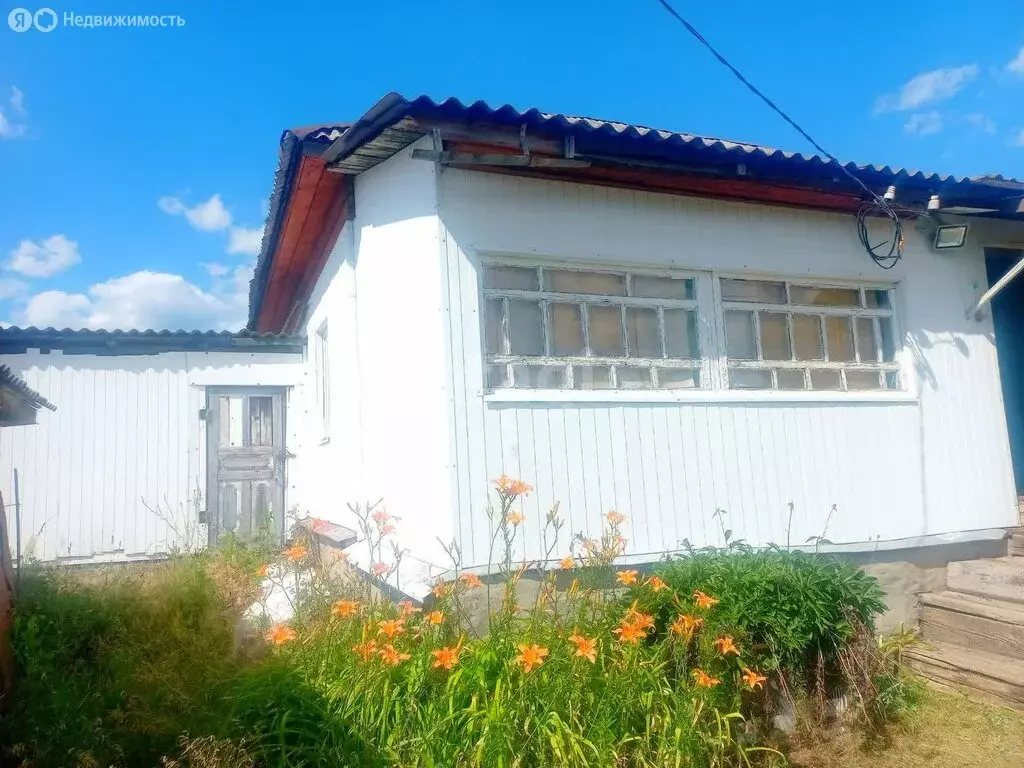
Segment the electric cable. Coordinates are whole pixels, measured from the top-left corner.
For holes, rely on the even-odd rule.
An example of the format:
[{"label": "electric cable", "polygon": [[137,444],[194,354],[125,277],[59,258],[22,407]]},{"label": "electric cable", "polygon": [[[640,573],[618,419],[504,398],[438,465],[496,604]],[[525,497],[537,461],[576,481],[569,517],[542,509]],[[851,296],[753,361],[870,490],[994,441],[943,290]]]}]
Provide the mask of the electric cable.
[{"label": "electric cable", "polygon": [[[877,194],[818,142],[803,128],[750,81],[733,65],[688,21],[666,0],[656,1],[674,18],[725,67],[743,84],[803,137],[822,155],[828,159],[872,198],[872,202],[862,206],[857,215],[857,228],[860,241],[874,261],[883,269],[890,269],[901,259],[904,243],[901,224],[897,211],[885,198]],[[870,215],[883,215],[893,223],[893,238],[873,246],[870,242],[866,221]],[[889,250],[883,251],[876,250],[886,246]]]}]

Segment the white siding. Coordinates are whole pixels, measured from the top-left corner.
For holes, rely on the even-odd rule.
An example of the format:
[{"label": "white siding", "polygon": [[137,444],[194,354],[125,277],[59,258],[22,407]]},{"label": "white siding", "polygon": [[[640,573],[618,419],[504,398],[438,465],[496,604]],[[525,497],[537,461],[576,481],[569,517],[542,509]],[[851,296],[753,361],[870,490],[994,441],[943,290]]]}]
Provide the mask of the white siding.
[{"label": "white siding", "polygon": [[[42,560],[101,561],[150,556],[205,543],[207,531],[197,521],[194,495],[199,491],[199,509],[205,506],[206,482],[205,423],[199,419],[207,385],[266,385],[295,387],[301,384],[301,354],[172,352],[146,356],[46,354],[30,353],[4,356],[3,361],[57,407],[57,412],[40,410],[37,425],[0,429],[0,488],[7,506],[9,531],[15,531],[13,473],[18,469],[22,510],[22,540],[24,553]],[[298,449],[296,432],[290,429],[288,447]]]},{"label": "white siding", "polygon": [[[329,329],[332,413],[329,440],[320,441],[315,420],[305,424],[310,446],[302,460],[302,504],[314,515],[355,527],[347,503],[380,500],[397,519],[401,545],[412,551],[402,567],[402,588],[411,588],[450,565],[437,540],[449,541],[453,535],[449,473],[449,364],[442,304],[443,274],[440,250],[435,169],[433,163],[410,160],[411,148],[355,179],[355,220],[345,225],[311,297],[306,329],[310,337],[326,319]],[[314,388],[307,388],[305,410],[317,414]]]},{"label": "white siding", "polygon": [[[986,285],[982,254],[977,242],[953,255],[935,255],[909,226],[905,260],[891,273],[878,269],[861,249],[849,216],[449,170],[441,174],[441,217],[444,227],[451,365],[454,513],[468,565],[486,563],[488,533],[484,511],[491,479],[506,471],[536,486],[524,505],[535,532],[548,506],[559,500],[571,532],[598,533],[599,515],[613,507],[631,516],[630,553],[673,549],[684,537],[697,546],[719,541],[713,511],[725,508],[732,535],[754,544],[786,541],[790,501],[794,506],[790,538],[795,544],[821,532],[830,508],[837,505],[826,536],[834,542],[857,542],[1014,525],[1016,504],[991,323],[965,319],[965,309]],[[735,393],[705,393],[688,402],[506,402],[483,396],[479,303],[478,264],[485,254],[780,275],[895,282],[911,392],[890,401],[785,402],[769,393],[736,399]],[[533,556],[540,553],[537,537],[527,543]]]}]

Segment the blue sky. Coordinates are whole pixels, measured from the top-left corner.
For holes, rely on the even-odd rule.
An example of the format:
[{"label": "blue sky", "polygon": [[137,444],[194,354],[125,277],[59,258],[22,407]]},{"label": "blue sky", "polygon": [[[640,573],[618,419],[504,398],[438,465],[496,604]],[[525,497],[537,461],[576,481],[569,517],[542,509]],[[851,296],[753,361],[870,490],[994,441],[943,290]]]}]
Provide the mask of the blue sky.
[{"label": "blue sky", "polygon": [[[284,127],[355,119],[388,90],[580,114],[809,151],[796,134],[741,86],[652,1],[438,0],[432,3],[338,3],[313,6],[237,2],[80,0],[74,5],[51,5],[58,15],[175,14],[186,24],[167,28],[72,28],[16,33],[0,23],[0,322],[105,327],[236,327],[244,323],[246,290],[272,184],[280,133]],[[1024,178],[1024,12],[1018,0],[987,0],[984,13],[948,3],[875,5],[781,0],[771,3],[735,0],[727,6],[675,0],[676,8],[839,158],[969,175],[990,172]]]}]

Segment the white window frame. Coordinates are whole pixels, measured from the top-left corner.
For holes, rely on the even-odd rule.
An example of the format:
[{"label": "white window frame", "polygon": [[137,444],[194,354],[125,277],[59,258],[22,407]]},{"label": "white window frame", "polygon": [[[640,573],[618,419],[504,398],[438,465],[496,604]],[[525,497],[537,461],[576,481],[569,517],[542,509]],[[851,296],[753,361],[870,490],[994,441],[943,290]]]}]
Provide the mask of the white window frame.
[{"label": "white window frame", "polygon": [[[820,278],[740,271],[701,270],[551,258],[544,259],[480,253],[477,258],[482,394],[487,402],[729,402],[763,401],[778,402],[917,402],[916,382],[904,351],[898,283],[864,279]],[[573,358],[543,356],[489,355],[485,349],[485,319],[486,299],[499,297],[536,300],[547,292],[484,288],[483,270],[491,266],[520,267],[685,278],[694,280],[695,294],[692,300],[641,299],[627,296],[606,297],[610,303],[677,303],[696,310],[700,361],[633,358],[628,363],[699,369],[699,388],[658,389],[656,379],[650,389],[573,389],[571,378],[561,389],[487,388],[487,367],[492,364],[612,364],[599,357]],[[854,342],[857,362],[805,361],[729,360],[726,353],[725,314],[726,309],[804,315],[891,318],[894,354],[892,363],[862,364],[856,333]],[[863,291],[875,290],[887,292],[889,307],[882,308],[817,306],[723,301],[720,287],[722,278],[785,283],[787,300],[792,286],[852,289]],[[841,370],[842,390],[729,389],[728,378],[729,365],[736,368]],[[898,375],[898,389],[846,390],[845,370],[878,370],[882,376],[891,371]],[[601,302],[601,294],[580,294],[579,299],[592,303]],[[881,358],[882,348],[878,323],[874,323],[876,347]],[[549,349],[548,313],[544,311],[546,353]],[[822,347],[827,350],[827,337],[823,332]],[[572,296],[557,293],[559,301]],[[791,354],[796,355],[791,332]],[[755,334],[760,358],[760,336]]]},{"label": "white window frame", "polygon": [[330,440],[330,368],[329,325],[326,318],[318,327],[314,335],[314,370],[317,402],[319,407],[321,438],[324,443]]}]

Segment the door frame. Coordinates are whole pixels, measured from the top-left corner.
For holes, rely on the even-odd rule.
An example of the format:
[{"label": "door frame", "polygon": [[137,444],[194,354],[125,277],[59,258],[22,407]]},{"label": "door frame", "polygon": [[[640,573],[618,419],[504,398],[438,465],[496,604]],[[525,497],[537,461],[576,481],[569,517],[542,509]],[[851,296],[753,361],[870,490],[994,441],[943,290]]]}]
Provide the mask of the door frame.
[{"label": "door frame", "polygon": [[275,445],[278,449],[277,457],[281,464],[281,493],[282,507],[276,527],[279,542],[284,540],[287,503],[287,473],[289,452],[287,448],[286,419],[288,386],[235,386],[218,385],[204,387],[205,395],[204,421],[206,432],[206,499],[205,503],[208,532],[208,547],[217,546],[220,532],[220,503],[218,487],[218,464],[217,457],[219,434],[219,412],[216,401],[220,396],[280,396],[280,407],[273,417],[272,426],[275,437],[279,437],[279,444],[275,438]]}]

